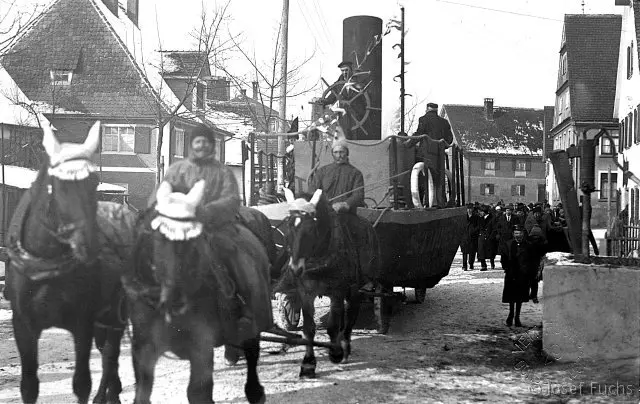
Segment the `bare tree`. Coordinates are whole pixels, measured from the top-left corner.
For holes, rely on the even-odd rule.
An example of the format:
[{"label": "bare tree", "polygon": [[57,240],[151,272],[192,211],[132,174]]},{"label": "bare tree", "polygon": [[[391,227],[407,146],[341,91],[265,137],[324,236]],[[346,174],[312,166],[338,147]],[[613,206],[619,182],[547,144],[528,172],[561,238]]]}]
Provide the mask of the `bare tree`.
[{"label": "bare tree", "polygon": [[[218,52],[223,52],[228,46],[227,41],[220,41],[220,33],[227,19],[227,13],[230,1],[228,0],[221,6],[216,6],[209,11],[203,6],[198,26],[193,29],[189,36],[194,40],[195,45],[190,52],[195,56],[196,62],[192,64],[190,71],[186,72],[186,90],[178,98],[163,79],[158,80],[158,86],[153,89],[153,101],[150,106],[155,112],[155,118],[158,129],[156,148],[156,160],[157,172],[156,179],[158,183],[162,180],[162,148],[164,140],[164,128],[167,123],[176,121],[181,118],[189,120],[204,117],[204,107],[199,112],[192,112],[190,108],[185,107],[187,102],[198,96],[196,89],[201,75],[209,60]],[[168,52],[163,49],[163,45],[159,30],[159,24],[156,24],[158,28],[158,46],[157,59],[149,64],[163,77],[172,70],[168,58]],[[148,76],[148,71],[143,68]]]},{"label": "bare tree", "polygon": [[6,55],[10,50],[18,39],[26,32],[41,15],[43,8],[38,5],[34,5],[28,9],[24,7],[21,0],[5,0],[0,2],[0,57]]},{"label": "bare tree", "polygon": [[[217,60],[215,66],[226,74],[237,88],[252,87],[253,83],[257,83],[257,94],[254,95],[259,103],[252,106],[249,96],[245,99],[248,111],[252,119],[257,125],[259,130],[270,132],[270,122],[275,121],[279,116],[275,108],[282,98],[279,92],[280,86],[285,78],[281,73],[280,67],[282,63],[281,50],[281,33],[282,25],[279,23],[274,45],[270,52],[272,56],[265,60],[259,60],[254,51],[250,52],[242,44],[241,35],[228,32],[228,37],[234,52],[240,54],[250,67],[250,71],[243,74],[233,71],[225,64]],[[301,61],[290,63],[286,73],[287,91],[285,98],[293,98],[313,92],[319,87],[319,81],[311,85],[306,84],[306,78],[302,74],[302,69],[315,57],[315,48],[310,55],[304,57]],[[280,122],[280,131],[285,128],[287,122]]]}]

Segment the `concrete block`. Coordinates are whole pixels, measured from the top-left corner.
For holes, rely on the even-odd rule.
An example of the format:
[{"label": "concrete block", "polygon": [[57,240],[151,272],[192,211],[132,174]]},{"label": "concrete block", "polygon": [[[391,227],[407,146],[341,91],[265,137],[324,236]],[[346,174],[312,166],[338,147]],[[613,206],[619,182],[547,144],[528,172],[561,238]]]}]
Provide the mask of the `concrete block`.
[{"label": "concrete block", "polygon": [[561,362],[569,362],[599,360],[629,363],[638,368],[640,353],[640,269],[624,267],[610,268],[606,266],[571,264],[564,265],[547,265],[544,270],[543,345],[545,352]]}]

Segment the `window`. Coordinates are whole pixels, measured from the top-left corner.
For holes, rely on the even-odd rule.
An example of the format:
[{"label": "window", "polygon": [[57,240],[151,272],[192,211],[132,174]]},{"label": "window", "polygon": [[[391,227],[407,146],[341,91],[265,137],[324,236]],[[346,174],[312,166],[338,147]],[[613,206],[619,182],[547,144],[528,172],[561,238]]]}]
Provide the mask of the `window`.
[{"label": "window", "polygon": [[72,80],[73,72],[70,70],[50,70],[51,85],[70,85]]},{"label": "window", "polygon": [[269,120],[269,131],[272,133],[276,133],[278,130],[278,118],[276,117],[271,117]]},{"label": "window", "polygon": [[[601,149],[600,151],[601,155],[612,155],[614,151],[612,147],[611,141],[607,138],[602,136],[600,145]],[[613,137],[614,142],[612,143],[615,147],[616,151],[618,151],[618,145],[619,141],[618,137]]]},{"label": "window", "polygon": [[611,186],[609,186],[608,179],[608,172],[600,172],[600,199],[607,199],[607,195],[608,193],[613,201],[616,197],[617,185],[617,173],[611,173]]},{"label": "window", "polygon": [[570,101],[570,93],[567,89],[566,95],[565,108],[565,110],[567,110],[569,109]]},{"label": "window", "polygon": [[481,184],[481,195],[494,195],[495,193],[495,185],[493,184]]},{"label": "window", "polygon": [[633,128],[634,142],[636,143],[640,142],[638,127],[638,111],[636,108],[633,112]]},{"label": "window", "polygon": [[109,153],[134,153],[135,135],[134,127],[130,126],[105,126],[102,141],[102,151]]},{"label": "window", "polygon": [[520,185],[512,185],[511,192],[511,196],[525,196],[525,185],[518,184]]},{"label": "window", "polygon": [[567,71],[567,54],[565,53],[561,55],[560,62],[560,68],[561,74],[562,76],[566,75]]},{"label": "window", "polygon": [[496,170],[497,168],[496,169],[497,165],[496,160],[497,159],[487,158],[485,159],[484,160],[484,164],[483,168],[486,170]]},{"label": "window", "polygon": [[179,157],[181,158],[185,156],[185,133],[184,129],[176,128],[175,129],[174,157]]},{"label": "window", "polygon": [[526,161],[524,160],[520,160],[516,159],[515,166],[515,171],[526,171],[527,167]]},{"label": "window", "polygon": [[203,109],[205,108],[205,88],[203,84],[198,83],[196,86],[196,108]]}]

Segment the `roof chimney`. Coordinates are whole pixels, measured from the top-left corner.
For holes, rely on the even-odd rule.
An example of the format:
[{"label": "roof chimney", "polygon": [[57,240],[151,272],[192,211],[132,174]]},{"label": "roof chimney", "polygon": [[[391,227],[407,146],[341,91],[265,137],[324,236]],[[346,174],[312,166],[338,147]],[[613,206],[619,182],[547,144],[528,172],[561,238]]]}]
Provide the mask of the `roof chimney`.
[{"label": "roof chimney", "polygon": [[116,16],[118,16],[118,0],[102,0],[102,1],[111,12],[112,13]]},{"label": "roof chimney", "polygon": [[257,101],[259,98],[258,82],[257,81],[253,81],[252,83],[253,91],[253,99]]},{"label": "roof chimney", "polygon": [[485,98],[484,101],[484,106],[485,118],[489,121],[493,121],[494,119],[493,102],[493,98]]},{"label": "roof chimney", "polygon": [[242,88],[239,90],[241,91],[241,95],[244,97],[246,97],[246,89]]},{"label": "roof chimney", "polygon": [[126,12],[129,19],[138,27],[139,0],[127,0],[127,8]]}]

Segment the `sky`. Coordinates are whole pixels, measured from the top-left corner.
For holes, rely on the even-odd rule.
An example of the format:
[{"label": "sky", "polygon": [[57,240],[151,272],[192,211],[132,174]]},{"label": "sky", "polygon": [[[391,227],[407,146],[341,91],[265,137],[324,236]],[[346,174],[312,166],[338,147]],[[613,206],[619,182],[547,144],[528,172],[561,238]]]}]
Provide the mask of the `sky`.
[{"label": "sky", "polygon": [[[406,21],[405,58],[410,64],[406,66],[406,91],[413,96],[406,99],[408,106],[417,105],[416,109],[422,115],[425,103],[482,105],[484,98],[493,98],[495,106],[538,108],[548,105],[554,105],[560,45],[564,14],[580,14],[583,8],[586,14],[622,13],[621,7],[616,7],[612,0],[323,0],[289,0],[289,66],[296,65],[309,56],[315,55],[302,71],[303,85],[312,86],[323,76],[331,84],[339,74],[337,66],[342,57],[342,19],[356,15],[369,15],[381,18],[384,23],[400,16],[400,4],[404,5]],[[191,44],[189,33],[198,22],[203,3],[208,10],[225,2],[209,0],[139,0],[141,4],[140,28],[146,40],[157,42],[159,35],[164,49],[188,49]],[[283,0],[231,0],[227,15],[229,33],[241,34],[243,50],[255,54],[258,60],[267,60],[271,57],[282,12]],[[399,31],[394,30],[383,41],[383,120],[388,121],[399,104],[399,86],[392,78],[400,72],[399,60],[392,46],[400,40]],[[308,117],[310,110],[308,101],[316,93],[288,101],[287,115]],[[228,62],[235,71],[250,71],[249,66],[239,56]],[[0,0],[0,8],[7,0]],[[156,21],[161,28],[156,30]]]}]

